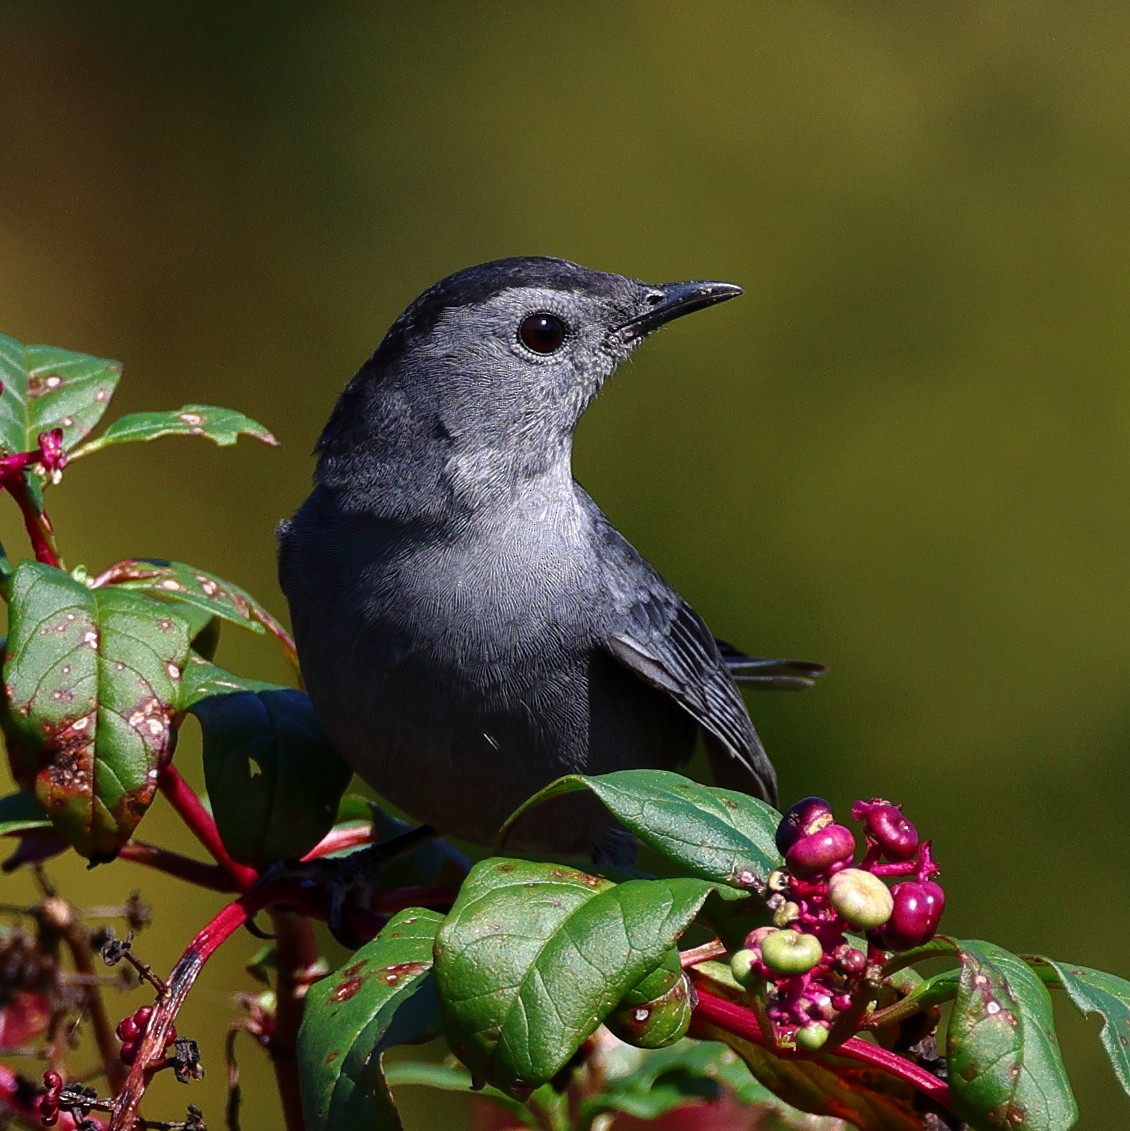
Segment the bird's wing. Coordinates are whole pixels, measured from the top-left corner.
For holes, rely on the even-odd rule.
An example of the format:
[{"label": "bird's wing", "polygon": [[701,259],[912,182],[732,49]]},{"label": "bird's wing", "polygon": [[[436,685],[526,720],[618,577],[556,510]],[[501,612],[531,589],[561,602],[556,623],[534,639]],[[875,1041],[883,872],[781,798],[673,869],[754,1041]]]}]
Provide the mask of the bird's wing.
[{"label": "bird's wing", "polygon": [[609,654],[643,680],[671,696],[705,730],[718,783],[776,800],[775,773],[750,721],[746,707],[708,628],[695,611],[645,562],[588,499],[589,513],[598,543],[597,552],[609,596],[609,618],[601,644]]},{"label": "bird's wing", "polygon": [[761,690],[777,690],[796,691],[808,689],[827,671],[823,664],[807,661],[760,658],[748,656],[724,640],[714,638],[721,656],[732,677],[737,683]]}]

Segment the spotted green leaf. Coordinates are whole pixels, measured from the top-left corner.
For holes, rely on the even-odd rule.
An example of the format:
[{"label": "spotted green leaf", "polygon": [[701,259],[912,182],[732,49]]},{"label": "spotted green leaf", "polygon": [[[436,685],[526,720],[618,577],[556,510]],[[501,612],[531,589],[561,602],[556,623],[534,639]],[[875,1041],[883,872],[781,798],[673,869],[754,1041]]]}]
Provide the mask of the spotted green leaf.
[{"label": "spotted green leaf", "polygon": [[1045,986],[1025,961],[994,944],[978,941],[956,940],[962,969],[947,1036],[950,1089],[955,1111],[978,1129],[1041,1131],[1067,1131],[1077,1120],[1077,1107],[1067,1079],[1054,1028],[1051,999]]},{"label": "spotted green leaf", "polygon": [[32,450],[41,432],[57,427],[62,429],[64,447],[69,448],[89,433],[99,421],[109,404],[121,375],[121,363],[45,345],[25,345],[0,333],[0,382],[4,383],[0,397],[0,449],[7,453]]},{"label": "spotted green leaf", "polygon": [[269,629],[277,634],[281,627],[273,616],[246,590],[212,573],[184,563],[158,559],[128,559],[109,567],[95,581],[96,587],[111,584],[125,589],[149,592],[163,599],[192,606],[259,634]]},{"label": "spotted green leaf", "polygon": [[1025,960],[1038,968],[1045,967],[1052,971],[1074,1005],[1086,1016],[1097,1012],[1103,1019],[1101,1039],[1116,1075],[1124,1090],[1130,1095],[1130,982],[1112,974],[1075,964],[1060,962],[1042,956],[1026,957]]},{"label": "spotted green leaf", "polygon": [[401,1123],[383,1073],[382,1055],[389,1047],[433,1037],[439,1030],[439,1012],[431,970],[434,939],[443,916],[429,910],[409,909],[395,915],[376,938],[354,954],[344,967],[313,985],[306,996],[303,1019],[298,1038],[298,1055],[303,1112],[307,1131],[337,1131],[346,1127],[364,1131],[399,1131]]},{"label": "spotted green leaf", "polygon": [[242,434],[273,446],[279,441],[262,425],[238,411],[215,406],[190,404],[175,410],[133,413],[117,419],[100,435],[79,446],[68,454],[72,461],[113,445],[130,442],[143,442],[174,435],[200,436],[210,439],[220,446],[233,445]]},{"label": "spotted green leaf", "polygon": [[3,673],[8,709],[4,729],[21,745],[23,764],[34,766],[34,793],[58,831],[82,854],[96,862],[113,858],[129,837],[147,809],[156,791],[158,770],[169,755],[182,675],[189,651],[188,627],[168,607],[143,595],[113,590],[92,590],[58,569],[36,562],[21,562],[12,579],[8,638]]},{"label": "spotted green leaf", "polygon": [[180,697],[178,705],[181,710],[188,711],[204,700],[216,696],[225,696],[243,692],[258,692],[282,688],[276,684],[237,675],[192,652],[188,658],[184,669]]}]

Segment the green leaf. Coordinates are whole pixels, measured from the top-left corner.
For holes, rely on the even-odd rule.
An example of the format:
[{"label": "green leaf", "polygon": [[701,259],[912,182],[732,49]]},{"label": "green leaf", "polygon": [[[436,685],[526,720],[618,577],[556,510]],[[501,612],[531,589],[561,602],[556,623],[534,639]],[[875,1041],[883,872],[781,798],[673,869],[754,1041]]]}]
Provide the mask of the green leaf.
[{"label": "green leaf", "polygon": [[502,841],[515,822],[534,806],[563,795],[586,789],[594,793],[618,821],[649,846],[682,868],[702,878],[740,888],[758,888],[782,862],[773,838],[781,815],[765,803],[744,794],[699,784],[669,771],[632,769],[599,776],[571,775],[557,779],[524,804],[504,825]]},{"label": "green leaf", "polygon": [[51,821],[33,794],[26,791],[20,791],[0,798],[0,835],[7,835],[18,832],[51,827]]},{"label": "green leaf", "polygon": [[946,1039],[950,1087],[955,1111],[979,1129],[995,1128],[1031,1131],[1065,1131],[1076,1123],[1077,1107],[1068,1083],[1055,1033],[1050,994],[1026,962],[992,943],[957,939],[962,971]]},{"label": "green leaf", "polygon": [[130,559],[112,565],[95,580],[95,586],[112,585],[123,589],[149,592],[164,599],[189,605],[261,634],[265,631],[264,622],[274,620],[251,595],[236,585],[208,572],[182,563],[156,559]]},{"label": "green leaf", "polygon": [[411,908],[394,916],[376,938],[354,954],[345,967],[313,985],[308,992],[298,1039],[300,1083],[306,1131],[397,1131],[402,1126],[385,1079],[381,1062],[384,1051],[397,1044],[416,1042],[436,1035],[440,1021],[431,969],[434,939],[443,917],[432,911]]},{"label": "green leaf", "polygon": [[216,406],[189,404],[176,410],[145,412],[129,414],[115,421],[99,436],[83,444],[68,454],[71,461],[116,444],[131,442],[144,442],[171,435],[203,436],[222,446],[233,445],[242,434],[276,447],[278,442],[271,432],[257,422],[237,411]]},{"label": "green leaf", "polygon": [[10,632],[3,672],[9,712],[5,727],[23,746],[23,757],[36,761],[35,794],[57,829],[79,852],[97,863],[113,858],[135,829],[156,792],[158,770],[171,751],[174,715],[189,649],[188,627],[162,603],[123,591],[89,589],[58,569],[36,562],[21,562],[13,578],[9,612]]},{"label": "green leaf", "polygon": [[697,879],[633,880],[619,885],[558,865],[496,858],[481,862],[472,869],[436,941],[436,975],[447,1034],[453,1050],[471,1070],[506,1091],[523,1090],[552,1078],[629,990],[662,962],[714,886]]},{"label": "green leaf", "polygon": [[1101,1039],[1116,1075],[1124,1090],[1130,1095],[1130,982],[1109,973],[1073,964],[1059,962],[1042,956],[1024,958],[1031,965],[1051,967],[1073,1004],[1086,1016],[1097,1012],[1103,1019]]},{"label": "green leaf", "polygon": [[270,689],[257,692],[245,691],[202,699],[190,708],[200,721],[203,734],[203,762],[207,789],[216,822],[226,848],[236,861],[257,866],[275,861],[297,859],[313,848],[333,825],[338,804],[352,774],[320,726],[306,693],[292,689]]},{"label": "green leaf", "polygon": [[213,697],[230,695],[242,692],[260,692],[270,690],[287,690],[279,685],[234,674],[196,654],[190,654],[184,669],[178,707],[187,712],[204,700]]},{"label": "green leaf", "polygon": [[25,345],[0,333],[0,381],[4,382],[0,402],[0,449],[8,453],[34,450],[41,432],[57,427],[63,429],[63,444],[68,450],[92,430],[107,408],[121,375],[121,363],[44,345]]}]

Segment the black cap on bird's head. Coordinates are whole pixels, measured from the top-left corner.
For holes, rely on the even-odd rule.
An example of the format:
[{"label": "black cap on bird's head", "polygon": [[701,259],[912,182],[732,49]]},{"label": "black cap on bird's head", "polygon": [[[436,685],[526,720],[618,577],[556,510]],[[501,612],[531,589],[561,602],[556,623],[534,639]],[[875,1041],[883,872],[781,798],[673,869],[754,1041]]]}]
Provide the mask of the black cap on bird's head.
[{"label": "black cap on bird's head", "polygon": [[457,272],[424,291],[396,320],[377,349],[347,387],[317,446],[324,460],[361,447],[387,461],[404,444],[415,457],[427,439],[465,454],[478,449],[496,454],[492,474],[503,456],[512,455],[517,474],[532,473],[567,447],[581,414],[606,380],[644,338],[669,321],[740,294],[742,288],[728,283],[705,281],[652,285],[619,275],[587,269],[569,261],[545,257],[520,257],[493,261]]}]

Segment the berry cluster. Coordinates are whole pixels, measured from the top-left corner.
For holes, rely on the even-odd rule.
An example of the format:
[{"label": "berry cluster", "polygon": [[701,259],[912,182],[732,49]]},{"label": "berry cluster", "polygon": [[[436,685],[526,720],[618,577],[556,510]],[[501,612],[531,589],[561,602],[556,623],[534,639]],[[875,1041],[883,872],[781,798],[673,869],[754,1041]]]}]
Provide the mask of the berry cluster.
[{"label": "berry cluster", "polygon": [[[146,1005],[138,1008],[133,1015],[122,1020],[114,1030],[122,1043],[119,1055],[124,1064],[132,1065],[136,1058],[140,1043],[154,1010],[152,1006]],[[172,1044],[177,1038],[175,1027],[171,1025],[167,1045]]]},{"label": "berry cluster", "polygon": [[[882,799],[855,802],[851,816],[862,823],[866,851],[856,865],[857,836],[847,827],[836,822],[829,802],[811,796],[794,805],[782,818],[776,834],[777,847],[785,859],[785,867],[769,876],[767,902],[775,925],[756,928],[730,962],[735,978],[748,989],[766,983],[765,1015],[779,1044],[814,1050],[825,1044],[837,1018],[849,1013],[862,1015],[873,998],[886,952],[909,949],[927,942],[935,934],[944,906],[944,891],[933,879],[939,869],[931,857],[929,842],[920,842],[917,831],[898,806]],[[867,950],[861,950],[846,937],[849,930],[866,934]],[[885,879],[898,877],[901,881],[888,888]]]}]

